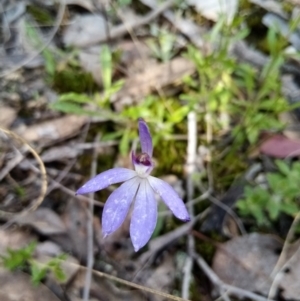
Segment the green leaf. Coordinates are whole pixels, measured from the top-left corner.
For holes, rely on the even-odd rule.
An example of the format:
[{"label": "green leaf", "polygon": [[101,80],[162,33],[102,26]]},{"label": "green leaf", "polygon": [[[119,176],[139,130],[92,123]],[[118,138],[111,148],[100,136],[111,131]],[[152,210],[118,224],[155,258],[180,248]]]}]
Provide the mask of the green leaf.
[{"label": "green leaf", "polygon": [[7,250],[7,255],[1,256],[2,261],[4,266],[10,270],[14,270],[18,268],[23,268],[28,261],[28,260],[32,258],[34,250],[35,250],[36,246],[36,242],[31,242],[29,245],[24,248],[16,250],[8,249]]},{"label": "green leaf", "polygon": [[270,196],[268,192],[262,188],[258,187],[253,188],[249,186],[248,185],[245,189],[244,193],[244,197],[243,199],[238,201],[237,204],[238,210],[239,208],[239,213],[245,216],[253,216],[259,225],[267,225],[268,223],[268,219],[264,211],[269,199],[270,199]]},{"label": "green leaf", "polygon": [[95,111],[92,111],[84,109],[79,105],[74,103],[64,102],[56,102],[50,105],[50,107],[51,109],[59,111],[66,113],[73,114],[81,115],[94,116],[99,116],[100,114]]},{"label": "green leaf", "polygon": [[287,203],[285,202],[281,204],[281,210],[287,214],[293,216],[295,216],[299,211],[299,207],[296,203],[292,202]]},{"label": "green leaf", "polygon": [[131,132],[129,128],[128,128],[126,129],[125,129],[119,145],[119,149],[121,154],[124,156],[128,154],[129,152],[130,133]]},{"label": "green leaf", "polygon": [[62,268],[60,267],[62,266],[57,266],[59,265],[55,266],[56,267],[52,270],[54,275],[57,280],[61,282],[65,281],[66,277],[66,275]]},{"label": "green leaf", "polygon": [[104,91],[106,91],[110,89],[111,88],[112,78],[112,54],[110,49],[107,45],[103,45],[101,49],[100,56],[101,70],[103,83]]},{"label": "green leaf", "polygon": [[47,71],[48,75],[53,76],[55,75],[56,67],[57,64],[53,54],[52,54],[50,50],[46,49],[42,52],[43,57],[44,57],[46,73]]},{"label": "green leaf", "polygon": [[172,112],[169,117],[169,122],[173,123],[175,124],[180,122],[186,117],[190,110],[191,109],[187,106],[183,106],[178,109]]},{"label": "green leaf", "polygon": [[85,104],[91,102],[91,98],[85,94],[70,92],[72,93],[66,93],[59,96],[57,101],[60,102],[72,102]]},{"label": "green leaf", "polygon": [[287,176],[289,176],[290,172],[290,167],[282,160],[276,160],[275,162],[277,166],[281,173],[282,173]]},{"label": "green leaf", "polygon": [[37,285],[46,277],[47,273],[47,267],[44,266],[38,263],[33,261],[30,265],[31,273],[31,279],[34,285]]},{"label": "green leaf", "polygon": [[284,179],[281,174],[275,173],[268,173],[266,176],[267,179],[270,187],[273,192],[276,191],[280,192],[281,191],[282,191],[283,186],[282,184]]},{"label": "green leaf", "polygon": [[281,196],[275,195],[273,195],[270,199],[266,208],[269,214],[271,220],[275,221],[278,217],[280,213],[281,209],[281,205],[282,201]]},{"label": "green leaf", "polygon": [[276,31],[279,31],[271,27],[270,27],[267,34],[267,40],[268,44],[271,54],[276,54],[277,50],[277,36]]}]

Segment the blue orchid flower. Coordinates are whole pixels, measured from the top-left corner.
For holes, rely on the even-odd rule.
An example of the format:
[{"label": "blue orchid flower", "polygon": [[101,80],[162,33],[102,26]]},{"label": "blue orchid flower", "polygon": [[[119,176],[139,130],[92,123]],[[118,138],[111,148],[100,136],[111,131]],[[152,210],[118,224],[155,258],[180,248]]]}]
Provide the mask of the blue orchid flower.
[{"label": "blue orchid flower", "polygon": [[155,198],[155,193],[157,193],[176,217],[183,221],[189,221],[190,219],[188,212],[182,200],[171,186],[162,180],[152,176],[150,174],[154,167],[152,158],[153,148],[152,140],[149,129],[145,121],[140,118],[138,122],[140,142],[142,153],[137,155],[133,151],[131,154],[132,162],[135,170],[131,170],[126,168],[114,168],[103,172],[91,179],[78,190],[75,194],[85,194],[101,190],[113,184],[124,182],[120,187],[115,190],[108,198],[103,208],[102,223],[102,230],[104,237],[112,233],[118,229],[124,221],[128,213],[132,203],[134,203],[130,226],[130,235],[135,251],[137,251],[141,248],[146,245],[154,231],[157,221],[157,202]]}]

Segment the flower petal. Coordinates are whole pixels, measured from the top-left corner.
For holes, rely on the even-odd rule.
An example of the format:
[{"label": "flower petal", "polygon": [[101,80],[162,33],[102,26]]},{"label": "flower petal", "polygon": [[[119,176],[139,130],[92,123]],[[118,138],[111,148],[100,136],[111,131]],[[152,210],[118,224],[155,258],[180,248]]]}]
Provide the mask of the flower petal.
[{"label": "flower petal", "polygon": [[176,217],[184,221],[189,221],[190,219],[188,212],[183,202],[178,195],[174,189],[167,183],[160,179],[156,178],[152,176],[148,176],[148,180],[151,186],[156,193],[159,194],[165,203]]},{"label": "flower petal", "polygon": [[137,174],[136,172],[132,170],[124,168],[114,168],[103,172],[94,177],[87,182],[80,188],[77,190],[76,194],[82,194],[94,192],[105,188],[109,186],[110,185],[126,181],[138,175]]},{"label": "flower petal", "polygon": [[115,231],[120,227],[124,220],[127,214],[131,204],[135,196],[139,186],[140,182],[140,178],[134,178],[129,180],[124,183],[111,194],[104,205],[102,217],[102,231],[105,236]]},{"label": "flower petal", "polygon": [[138,127],[139,125],[139,133],[140,141],[142,152],[148,154],[151,158],[152,156],[153,151],[152,138],[149,129],[145,121],[141,118],[139,118]]},{"label": "flower petal", "polygon": [[150,240],[151,236],[154,231],[156,225],[157,219],[157,202],[152,188],[146,178],[141,183],[137,194],[131,219],[130,230],[130,234],[133,245],[136,252],[146,244]]}]

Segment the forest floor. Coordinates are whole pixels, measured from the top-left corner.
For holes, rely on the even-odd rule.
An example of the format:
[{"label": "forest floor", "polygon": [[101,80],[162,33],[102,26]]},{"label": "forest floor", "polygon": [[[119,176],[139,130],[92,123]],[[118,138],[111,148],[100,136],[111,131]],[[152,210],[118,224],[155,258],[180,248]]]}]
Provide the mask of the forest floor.
[{"label": "forest floor", "polygon": [[[39,300],[47,301],[112,300],[191,300],[196,301],[227,300],[300,300],[300,201],[300,110],[300,1],[226,0],[165,0],[63,0],[4,0],[0,5],[1,28],[0,33],[0,290],[0,301]],[[93,176],[111,168],[119,167],[132,169],[131,150],[139,152],[138,125],[139,117],[147,122],[153,139],[155,167],[152,174],[170,184],[185,202],[192,221],[183,222],[175,218],[165,204],[158,199],[158,215],[156,227],[149,242],[135,253],[129,234],[132,209],[118,230],[104,238],[102,232],[102,214],[104,203],[117,186],[82,195],[75,195],[76,191]]]}]

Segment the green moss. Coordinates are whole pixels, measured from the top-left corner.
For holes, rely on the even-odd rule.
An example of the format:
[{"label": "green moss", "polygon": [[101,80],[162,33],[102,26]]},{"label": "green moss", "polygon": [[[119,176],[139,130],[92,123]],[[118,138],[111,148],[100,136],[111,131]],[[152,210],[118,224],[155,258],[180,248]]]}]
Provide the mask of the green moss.
[{"label": "green moss", "polygon": [[295,6],[294,4],[290,3],[287,1],[283,1],[282,3],[282,7],[285,12],[289,14],[292,14],[293,10],[294,10]]},{"label": "green moss", "polygon": [[[219,160],[213,160],[212,165],[213,178],[218,180],[214,182],[216,186],[215,188],[219,191],[223,192],[227,190],[238,176],[244,173],[247,168],[247,156],[240,150],[231,149],[228,154],[227,154]],[[214,153],[212,158],[218,158],[220,154]]]},{"label": "green moss", "polygon": [[53,25],[54,20],[53,16],[49,13],[49,10],[47,10],[44,8],[40,6],[34,5],[28,5],[27,7],[27,11],[34,19],[38,24],[45,25]]},{"label": "green moss", "polygon": [[75,93],[93,92],[97,91],[99,88],[95,83],[91,74],[84,71],[79,67],[68,66],[62,70],[58,71],[56,70],[51,81],[52,81],[52,85],[55,90],[60,93],[77,92]]},{"label": "green moss", "polygon": [[174,174],[182,177],[184,169],[185,160],[186,152],[186,141],[164,140],[166,141],[160,141],[158,146],[155,147],[155,158],[158,163],[155,169],[155,175],[168,174]]},{"label": "green moss", "polygon": [[201,254],[202,257],[208,262],[212,262],[213,257],[215,252],[215,247],[210,242],[202,241],[198,240],[196,243],[196,247],[197,253]]}]

